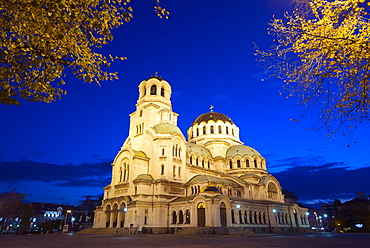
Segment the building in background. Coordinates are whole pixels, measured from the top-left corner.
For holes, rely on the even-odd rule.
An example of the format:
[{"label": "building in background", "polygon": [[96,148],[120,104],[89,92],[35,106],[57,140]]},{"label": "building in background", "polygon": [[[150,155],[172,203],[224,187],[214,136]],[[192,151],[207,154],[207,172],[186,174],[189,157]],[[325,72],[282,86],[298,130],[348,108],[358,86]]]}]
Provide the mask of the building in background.
[{"label": "building in background", "polygon": [[177,126],[178,114],[173,111],[170,99],[172,92],[170,84],[159,76],[153,76],[141,82],[139,86],[139,96],[136,106],[136,111],[130,114],[130,124],[129,135],[112,163],[112,183],[105,187],[102,204],[95,211],[94,228],[109,228],[120,232],[135,231],[153,233],[164,233],[173,232],[187,234],[205,233],[286,232],[310,230],[305,208],[300,207],[295,203],[285,203],[281,187],[277,179],[268,172],[265,158],[254,148],[244,145],[239,138],[239,128],[228,116],[212,111],[201,115],[194,120],[187,132],[188,141]]}]

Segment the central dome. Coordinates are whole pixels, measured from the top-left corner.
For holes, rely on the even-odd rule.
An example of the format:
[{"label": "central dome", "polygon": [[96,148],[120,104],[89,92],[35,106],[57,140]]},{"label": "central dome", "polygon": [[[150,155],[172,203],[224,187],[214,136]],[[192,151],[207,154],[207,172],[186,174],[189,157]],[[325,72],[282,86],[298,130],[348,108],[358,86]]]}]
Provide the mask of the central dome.
[{"label": "central dome", "polygon": [[229,122],[230,124],[234,124],[234,122],[227,116],[223,114],[216,112],[210,112],[203,114],[198,117],[193,123],[194,124],[192,125],[199,124],[202,122],[206,122],[206,123],[211,120],[216,121],[214,122],[220,121],[218,120],[225,122],[223,123]]}]

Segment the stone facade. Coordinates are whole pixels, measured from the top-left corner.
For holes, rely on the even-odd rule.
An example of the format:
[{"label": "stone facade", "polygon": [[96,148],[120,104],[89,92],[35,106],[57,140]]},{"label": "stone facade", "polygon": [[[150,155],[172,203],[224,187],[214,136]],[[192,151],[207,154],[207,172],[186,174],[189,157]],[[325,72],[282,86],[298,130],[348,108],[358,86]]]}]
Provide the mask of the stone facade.
[{"label": "stone facade", "polygon": [[239,138],[239,129],[231,119],[224,114],[213,112],[206,113],[196,118],[187,132],[188,142],[177,125],[178,114],[173,111],[170,99],[172,91],[169,83],[157,76],[142,81],[139,86],[139,98],[136,105],[136,111],[130,114],[130,127],[128,137],[112,163],[112,177],[111,184],[105,187],[102,205],[95,210],[94,228],[122,228],[127,230],[154,233],[180,232],[185,233],[283,232],[309,229],[306,210],[295,204],[284,203],[284,196],[278,180],[267,171],[266,161],[260,153],[251,147],[243,145]]}]

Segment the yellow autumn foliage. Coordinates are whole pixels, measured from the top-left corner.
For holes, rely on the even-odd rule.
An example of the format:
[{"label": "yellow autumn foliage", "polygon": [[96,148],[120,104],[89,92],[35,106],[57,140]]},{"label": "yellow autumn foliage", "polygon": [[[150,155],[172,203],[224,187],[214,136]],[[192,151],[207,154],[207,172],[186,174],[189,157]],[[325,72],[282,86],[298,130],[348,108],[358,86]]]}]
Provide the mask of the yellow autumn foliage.
[{"label": "yellow autumn foliage", "polygon": [[285,89],[288,90],[288,94],[299,97],[303,105],[310,109],[317,107],[320,113],[319,128],[324,127],[328,128],[331,134],[341,127],[352,128],[369,120],[370,93],[369,88],[370,69],[369,65],[370,53],[370,47],[369,0],[297,0],[295,11],[285,13],[283,19],[274,18],[270,24],[269,33],[277,38],[269,51],[256,50],[260,60],[272,75],[285,80]]},{"label": "yellow autumn foliage", "polygon": [[[60,98],[67,92],[62,89],[65,68],[70,68],[75,76],[85,82],[90,83],[117,79],[117,74],[102,70],[110,65],[116,58],[124,61],[125,57],[105,56],[97,52],[97,48],[101,47],[113,39],[112,30],[129,21],[133,16],[133,10],[130,4],[130,0],[9,0],[0,2],[0,103],[8,105],[13,104],[20,105],[19,99],[34,101],[50,102]],[[166,17],[169,13],[164,9],[158,10],[160,0],[155,0],[155,12]]]}]

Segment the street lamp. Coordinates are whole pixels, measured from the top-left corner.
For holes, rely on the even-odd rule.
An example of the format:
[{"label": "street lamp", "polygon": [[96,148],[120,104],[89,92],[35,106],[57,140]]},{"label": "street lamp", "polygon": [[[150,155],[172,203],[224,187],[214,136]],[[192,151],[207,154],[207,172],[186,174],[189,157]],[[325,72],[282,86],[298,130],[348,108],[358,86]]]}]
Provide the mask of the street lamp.
[{"label": "street lamp", "polygon": [[67,227],[66,230],[67,228],[66,232],[68,232],[68,228],[69,230],[67,223],[68,215],[68,214],[72,212],[72,210],[67,210],[66,212],[66,216],[64,221],[63,230],[62,229],[63,233],[65,230],[65,226],[67,225]]}]

